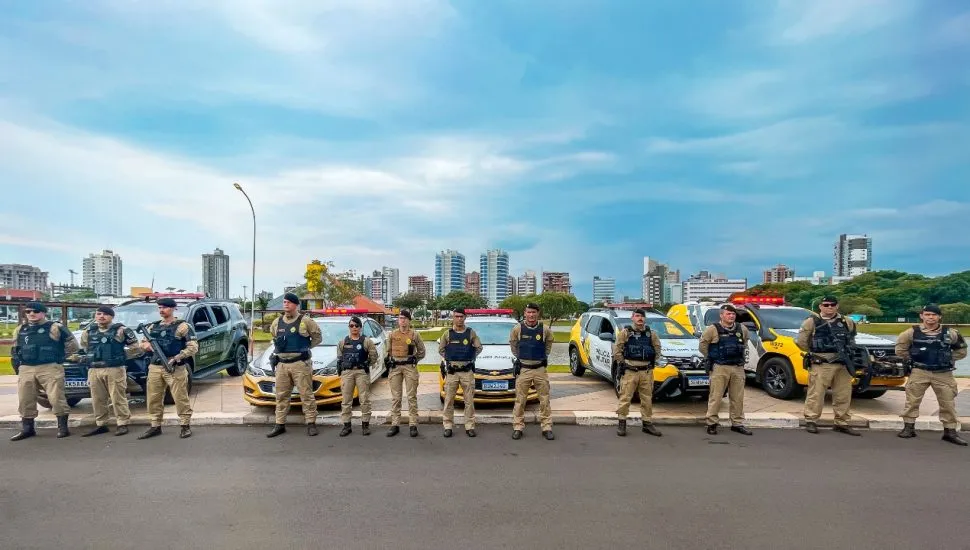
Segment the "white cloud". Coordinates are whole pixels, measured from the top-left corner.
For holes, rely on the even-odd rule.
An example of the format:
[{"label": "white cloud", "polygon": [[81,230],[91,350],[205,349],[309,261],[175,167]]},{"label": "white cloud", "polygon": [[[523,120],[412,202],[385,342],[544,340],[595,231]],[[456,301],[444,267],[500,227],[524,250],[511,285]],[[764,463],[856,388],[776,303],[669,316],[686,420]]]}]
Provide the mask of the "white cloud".
[{"label": "white cloud", "polygon": [[779,40],[792,43],[802,43],[825,38],[838,38],[865,33],[899,20],[908,16],[917,5],[911,0],[779,0],[773,21]]}]

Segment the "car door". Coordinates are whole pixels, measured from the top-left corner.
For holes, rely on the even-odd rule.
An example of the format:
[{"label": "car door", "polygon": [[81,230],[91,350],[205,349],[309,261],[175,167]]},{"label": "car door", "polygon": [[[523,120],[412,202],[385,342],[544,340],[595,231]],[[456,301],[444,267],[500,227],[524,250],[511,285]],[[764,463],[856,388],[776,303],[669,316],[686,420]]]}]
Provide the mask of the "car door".
[{"label": "car door", "polygon": [[205,304],[199,304],[191,312],[191,323],[195,331],[199,347],[199,351],[195,360],[195,371],[207,368],[213,364],[213,356],[218,356],[218,333],[215,329],[214,317]]},{"label": "car door", "polygon": [[230,314],[228,309],[225,305],[209,304],[209,309],[214,321],[212,331],[212,340],[215,347],[212,354],[211,363],[227,361],[231,359],[230,354],[232,325],[230,323]]},{"label": "car door", "polygon": [[377,349],[378,359],[376,366],[371,369],[370,378],[373,381],[380,377],[385,367],[384,362],[386,351],[386,347],[383,336],[383,331],[377,323],[371,320],[367,320],[363,322],[362,331],[362,335],[370,339]]},{"label": "car door", "polygon": [[612,324],[609,319],[601,316],[597,316],[592,319],[598,322],[598,327],[596,322],[591,324],[590,333],[590,356],[593,369],[606,378],[612,381],[612,351],[615,340],[615,331]]}]

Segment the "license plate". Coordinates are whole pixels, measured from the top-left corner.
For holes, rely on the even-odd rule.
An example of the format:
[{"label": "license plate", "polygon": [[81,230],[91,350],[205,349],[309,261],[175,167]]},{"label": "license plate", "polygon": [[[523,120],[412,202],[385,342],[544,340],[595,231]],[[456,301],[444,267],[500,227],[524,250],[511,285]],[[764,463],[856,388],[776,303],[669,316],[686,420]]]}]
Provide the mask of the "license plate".
[{"label": "license plate", "polygon": [[507,380],[497,381],[490,381],[486,380],[482,382],[482,390],[488,391],[489,390],[503,390],[507,391],[509,388],[509,383]]},{"label": "license plate", "polygon": [[697,386],[709,386],[710,384],[709,377],[706,376],[702,377],[688,377],[688,386],[692,387]]},{"label": "license plate", "polygon": [[65,383],[65,387],[83,388],[87,388],[89,386],[87,380],[66,380]]}]

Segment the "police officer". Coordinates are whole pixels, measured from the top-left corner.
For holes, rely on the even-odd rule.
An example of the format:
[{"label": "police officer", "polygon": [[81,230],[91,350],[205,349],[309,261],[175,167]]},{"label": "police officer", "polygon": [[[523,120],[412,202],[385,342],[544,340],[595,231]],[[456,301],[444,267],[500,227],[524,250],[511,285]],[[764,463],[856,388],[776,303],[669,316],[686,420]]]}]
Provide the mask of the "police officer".
[{"label": "police officer", "polygon": [[820,303],[820,313],[812,315],[803,322],[796,338],[796,345],[804,352],[808,353],[811,364],[809,383],[804,409],[804,416],[806,420],[806,432],[818,434],[817,422],[821,415],[826,391],[831,386],[835,422],[834,431],[854,436],[862,436],[859,432],[849,426],[853,376],[839,357],[837,345],[855,345],[856,323],[838,313],[838,299],[833,296],[825,296]]},{"label": "police officer", "polygon": [[749,337],[749,332],[746,326],[736,323],[737,309],[731,304],[725,304],[720,307],[719,322],[706,328],[700,338],[699,349],[710,365],[710,389],[706,421],[708,434],[717,435],[719,420],[718,416],[725,388],[728,388],[731,431],[745,435],[753,435],[744,425],[743,406],[745,379],[745,352]]},{"label": "police officer", "polygon": [[[164,365],[161,358],[153,353],[148,373],[146,398],[151,427],[137,439],[146,439],[160,435],[164,411],[164,399],[166,388],[170,391],[174,399],[180,423],[180,438],[187,438],[191,436],[190,421],[193,412],[188,393],[188,382],[190,374],[186,366],[189,359],[197,354],[199,349],[198,343],[194,330],[186,320],[174,318],[174,314],[177,304],[173,298],[161,298],[156,301],[161,320],[151,323],[148,327],[149,335],[159,346],[168,359],[168,365]],[[141,341],[141,349],[152,354],[151,344],[147,341]]]},{"label": "police officer", "polygon": [[619,405],[617,410],[618,422],[617,436],[626,436],[626,419],[634,393],[639,391],[643,432],[658,437],[663,434],[652,424],[652,397],[654,386],[653,370],[661,354],[661,343],[659,337],[645,324],[645,310],[637,308],[632,314],[632,325],[625,328],[617,335],[613,348],[613,360],[618,366],[618,375],[620,379]]},{"label": "police officer", "polygon": [[339,435],[343,437],[352,433],[351,421],[352,415],[353,391],[357,389],[362,417],[362,435],[370,435],[369,425],[371,414],[370,389],[370,369],[375,367],[379,358],[377,350],[372,341],[361,334],[362,322],[359,317],[355,316],[349,320],[349,334],[337,345],[338,369],[341,379],[341,389],[342,403],[340,416],[344,426]]},{"label": "police officer", "polygon": [[114,310],[108,306],[101,306],[96,311],[93,323],[81,334],[80,341],[81,352],[70,357],[71,361],[82,363],[88,366],[88,380],[95,416],[96,428],[81,437],[86,437],[108,433],[109,402],[117,423],[116,436],[127,435],[130,416],[127,392],[127,378],[126,361],[130,356],[135,357],[142,355],[135,333],[129,328],[120,323],[114,323]]},{"label": "police officer", "polygon": [[65,376],[63,363],[67,356],[78,352],[78,341],[63,324],[46,319],[47,308],[40,302],[32,301],[25,304],[27,322],[16,327],[13,334],[14,345],[11,350],[12,363],[18,373],[18,388],[19,412],[22,419],[22,428],[19,433],[11,437],[11,441],[19,441],[36,435],[34,423],[38,413],[37,406],[38,386],[43,386],[57,419],[58,429],[57,438],[70,436],[68,425],[69,408],[65,395]]},{"label": "police officer", "polygon": [[528,303],[524,312],[525,321],[512,327],[509,338],[511,352],[515,358],[516,392],[515,404],[513,410],[513,427],[512,438],[516,440],[522,438],[524,427],[524,413],[529,389],[535,385],[539,398],[539,419],[543,436],[548,440],[553,440],[552,423],[550,403],[550,385],[547,371],[548,359],[553,343],[553,334],[550,328],[539,322],[540,307],[534,303]]},{"label": "police officer", "polygon": [[916,438],[915,424],[924,394],[930,386],[934,390],[940,407],[938,414],[944,428],[943,440],[962,446],[968,445],[957,433],[958,420],[954,402],[958,389],[953,373],[956,362],[966,357],[968,353],[966,340],[957,329],[941,326],[942,312],[938,305],[930,304],[923,308],[920,316],[922,323],[907,329],[897,337],[895,348],[896,355],[912,362],[912,371],[906,385],[906,404],[903,412],[904,428],[897,435],[902,438]]},{"label": "police officer", "polygon": [[407,395],[409,410],[409,429],[410,437],[416,437],[418,433],[418,416],[417,393],[419,378],[419,373],[417,367],[418,362],[426,356],[426,349],[418,333],[410,327],[411,313],[407,310],[402,310],[398,317],[399,324],[397,329],[390,333],[390,373],[388,379],[391,391],[392,399],[390,418],[390,427],[386,435],[391,438],[399,433],[400,416],[402,404],[402,386],[406,383]]},{"label": "police officer", "polygon": [[273,336],[274,353],[269,358],[275,372],[276,415],[274,429],[266,436],[271,438],[285,433],[286,418],[291,406],[291,392],[295,385],[300,396],[308,436],[319,435],[316,425],[317,407],[312,385],[312,355],[311,350],[322,342],[322,331],[314,320],[299,311],[300,299],[296,294],[289,292],[284,295],[283,306],[284,313],[270,324],[270,332]]},{"label": "police officer", "polygon": [[440,367],[445,383],[445,398],[443,416],[444,437],[451,437],[454,423],[454,404],[459,384],[463,393],[465,426],[466,434],[470,437],[475,437],[475,410],[474,405],[475,383],[474,372],[475,360],[483,348],[477,333],[472,328],[465,325],[465,315],[464,308],[455,308],[452,313],[453,324],[449,330],[443,333],[438,343],[439,353],[443,359]]}]

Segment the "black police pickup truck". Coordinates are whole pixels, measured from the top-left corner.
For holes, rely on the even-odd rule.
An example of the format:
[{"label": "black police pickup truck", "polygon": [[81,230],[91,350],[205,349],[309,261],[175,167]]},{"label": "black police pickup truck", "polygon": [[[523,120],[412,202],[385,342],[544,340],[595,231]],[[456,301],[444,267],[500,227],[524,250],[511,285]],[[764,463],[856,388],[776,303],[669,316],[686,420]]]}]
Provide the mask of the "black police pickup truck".
[{"label": "black police pickup truck", "polygon": [[[133,300],[114,307],[115,315],[113,322],[120,323],[133,330],[141,323],[149,323],[159,319],[156,299],[162,297],[172,297],[179,304],[174,313],[176,318],[187,320],[192,324],[199,344],[199,351],[189,364],[189,392],[194,378],[203,378],[225,369],[230,376],[242,376],[248,363],[249,328],[237,304],[229,301],[203,298],[198,294],[175,295],[163,294],[143,299]],[[90,391],[87,380],[87,366],[65,361],[65,390],[68,403],[72,407],[85,398],[90,398]],[[146,354],[126,362],[129,394],[144,394],[146,390],[147,372],[150,354]],[[41,389],[37,402],[42,406],[50,408],[49,400]],[[171,394],[166,391],[165,404],[174,404]],[[79,342],[84,327],[73,333]],[[140,341],[144,336],[136,333]]]}]

